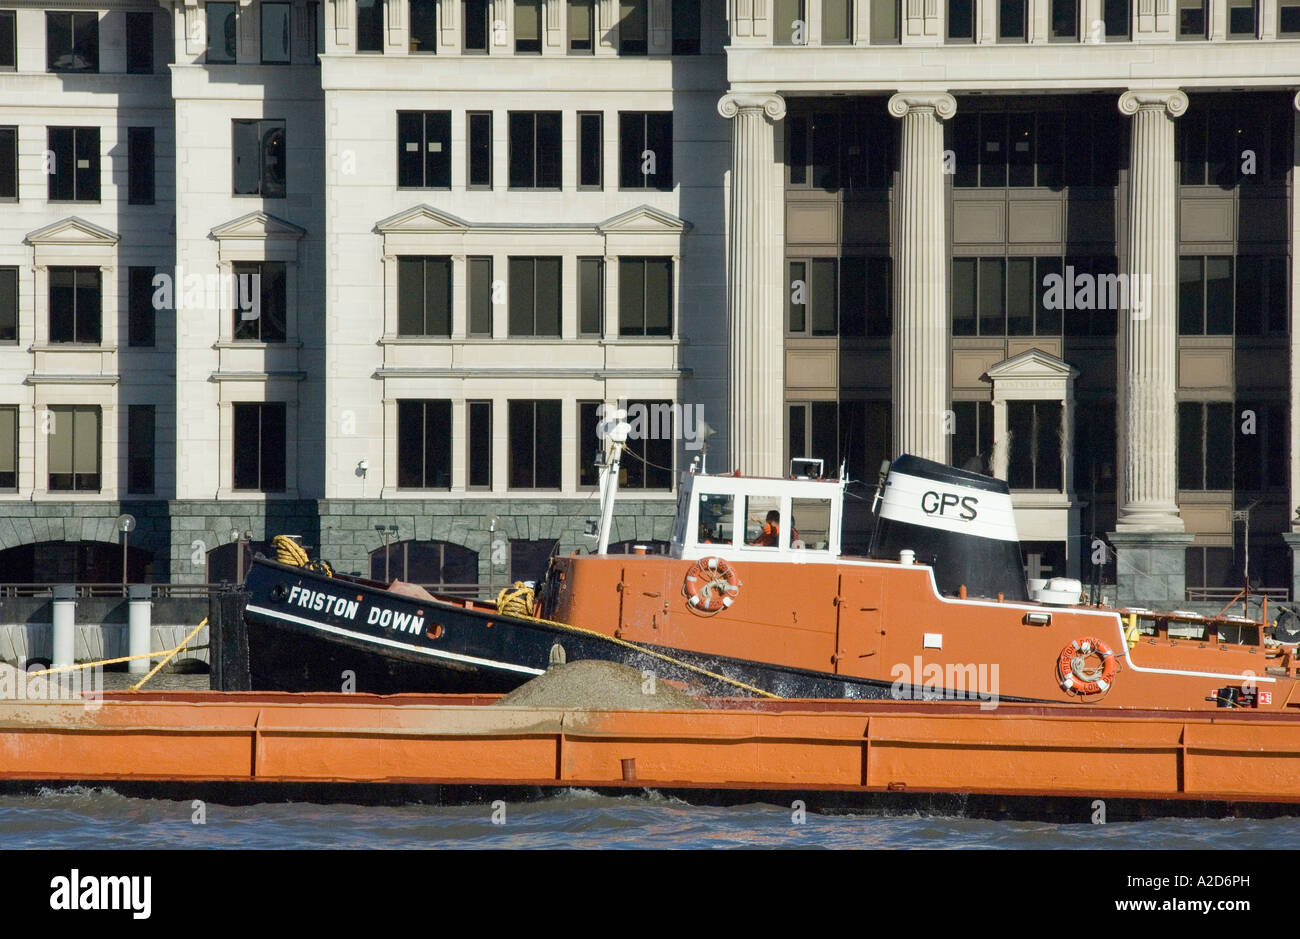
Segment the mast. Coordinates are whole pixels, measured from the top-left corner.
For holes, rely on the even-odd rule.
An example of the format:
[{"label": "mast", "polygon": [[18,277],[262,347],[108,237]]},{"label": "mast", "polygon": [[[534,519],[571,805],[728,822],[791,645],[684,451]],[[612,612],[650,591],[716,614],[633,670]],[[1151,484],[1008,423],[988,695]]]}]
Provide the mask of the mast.
[{"label": "mast", "polygon": [[630,428],[626,420],[626,409],[619,408],[610,412],[610,418],[598,425],[598,436],[606,443],[600,473],[601,519],[596,554],[605,554],[608,548],[612,526],[613,507],[617,494],[621,456]]}]

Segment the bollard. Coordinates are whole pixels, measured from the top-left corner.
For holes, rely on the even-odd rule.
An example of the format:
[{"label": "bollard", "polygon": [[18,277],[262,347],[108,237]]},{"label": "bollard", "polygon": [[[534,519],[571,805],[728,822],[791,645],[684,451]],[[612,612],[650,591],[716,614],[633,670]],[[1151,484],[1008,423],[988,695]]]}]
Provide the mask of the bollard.
[{"label": "bollard", "polygon": [[75,616],[76,602],[74,594],[75,588],[71,585],[55,585],[53,589],[53,612],[52,667],[58,668],[74,664],[75,650]]},{"label": "bollard", "polygon": [[[151,651],[151,637],[152,631],[151,612],[152,606],[150,585],[145,584],[128,586],[128,656],[145,655]],[[151,669],[151,660],[142,658],[130,660],[127,671],[131,674],[145,674]]]}]

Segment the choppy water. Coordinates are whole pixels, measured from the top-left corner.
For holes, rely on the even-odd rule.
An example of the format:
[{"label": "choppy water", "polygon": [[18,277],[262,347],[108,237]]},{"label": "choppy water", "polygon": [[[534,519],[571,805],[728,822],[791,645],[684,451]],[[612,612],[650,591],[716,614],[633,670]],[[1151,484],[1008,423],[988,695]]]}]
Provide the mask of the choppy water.
[{"label": "choppy water", "polygon": [[1300,849],[1300,819],[1161,819],[1100,825],[991,820],[924,814],[807,815],[803,824],[793,824],[790,808],[763,804],[704,808],[651,792],[635,796],[607,797],[585,790],[568,790],[541,801],[505,805],[503,824],[493,824],[494,805],[435,806],[415,804],[386,807],[284,803],[231,806],[207,803],[205,824],[195,824],[192,802],[127,797],[107,788],[68,787],[0,797],[0,848],[606,848],[1080,848],[1163,849],[1270,848]]}]

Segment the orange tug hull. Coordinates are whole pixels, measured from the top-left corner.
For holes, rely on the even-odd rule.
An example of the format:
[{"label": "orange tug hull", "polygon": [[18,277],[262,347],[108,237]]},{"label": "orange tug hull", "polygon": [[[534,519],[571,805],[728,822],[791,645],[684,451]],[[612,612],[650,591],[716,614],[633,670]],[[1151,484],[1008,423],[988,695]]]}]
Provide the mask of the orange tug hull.
[{"label": "orange tug hull", "polygon": [[[693,561],[653,555],[592,555],[553,559],[543,614],[549,619],[580,624],[630,641],[851,676],[914,689],[944,690],[956,681],[985,696],[1067,704],[1079,708],[1166,708],[1226,712],[1214,699],[1217,689],[1255,684],[1258,711],[1298,713],[1300,692],[1262,645],[1220,641],[1211,630],[1205,640],[1171,637],[1164,620],[1157,620],[1154,632],[1129,643],[1121,610],[940,596],[928,565],[844,558],[830,563],[731,560],[740,582],[733,604],[707,617],[692,610],[684,586]],[[1114,652],[1114,673],[1106,689],[1089,694],[1066,689],[1062,683],[1063,653],[1072,642],[1087,638],[1099,639]]]},{"label": "orange tug hull", "polygon": [[978,704],[877,701],[714,701],[708,710],[648,712],[486,707],[489,696],[457,696],[191,692],[112,694],[97,707],[63,701],[0,704],[0,777],[7,780],[280,783],[360,783],[941,793],[1300,803],[1300,715],[1237,710],[1200,714],[1015,704],[984,711]]}]

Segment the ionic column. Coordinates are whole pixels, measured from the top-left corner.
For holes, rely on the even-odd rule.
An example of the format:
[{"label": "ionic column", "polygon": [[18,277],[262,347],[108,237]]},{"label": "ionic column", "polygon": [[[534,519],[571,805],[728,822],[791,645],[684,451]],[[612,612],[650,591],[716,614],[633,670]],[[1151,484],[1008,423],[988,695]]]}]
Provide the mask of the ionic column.
[{"label": "ionic column", "polygon": [[1176,502],[1177,439],[1176,431],[1177,347],[1176,267],[1176,177],[1174,119],[1185,112],[1189,100],[1180,90],[1128,91],[1119,98],[1119,110],[1132,118],[1128,192],[1127,265],[1131,309],[1122,312],[1118,340],[1118,389],[1121,406],[1122,479],[1119,494],[1117,531],[1183,531]]},{"label": "ionic column", "polygon": [[896,306],[892,339],[893,455],[910,454],[945,463],[949,459],[944,417],[949,397],[949,326],[946,295],[948,262],[946,239],[942,120],[951,118],[957,109],[954,97],[945,93],[896,93],[887,104],[890,114],[902,119],[896,253]]},{"label": "ionic column", "polygon": [[784,436],[782,407],[784,398],[783,262],[781,170],[774,153],[774,123],[785,117],[785,100],[773,94],[727,94],[718,102],[718,113],[732,121],[732,158],[728,212],[727,307],[730,341],[730,465],[748,474],[783,476]]}]

